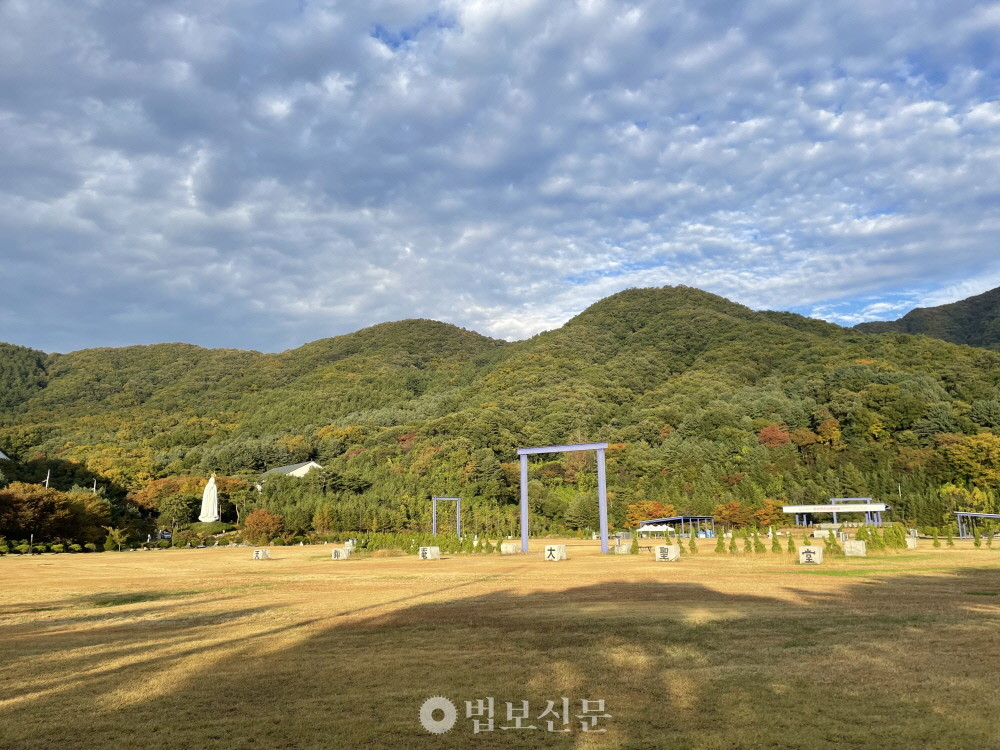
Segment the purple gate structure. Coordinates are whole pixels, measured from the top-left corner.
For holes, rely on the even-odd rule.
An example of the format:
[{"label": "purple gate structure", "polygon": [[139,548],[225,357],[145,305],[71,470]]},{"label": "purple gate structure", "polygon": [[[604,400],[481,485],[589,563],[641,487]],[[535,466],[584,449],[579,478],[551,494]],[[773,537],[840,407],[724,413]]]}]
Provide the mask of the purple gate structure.
[{"label": "purple gate structure", "polygon": [[528,520],[528,467],[527,460],[529,455],[590,450],[595,450],[597,454],[598,494],[601,543],[602,553],[609,553],[605,452],[609,443],[592,443],[523,448],[517,450],[520,461],[520,506],[521,550],[523,554],[528,552],[529,527]]}]

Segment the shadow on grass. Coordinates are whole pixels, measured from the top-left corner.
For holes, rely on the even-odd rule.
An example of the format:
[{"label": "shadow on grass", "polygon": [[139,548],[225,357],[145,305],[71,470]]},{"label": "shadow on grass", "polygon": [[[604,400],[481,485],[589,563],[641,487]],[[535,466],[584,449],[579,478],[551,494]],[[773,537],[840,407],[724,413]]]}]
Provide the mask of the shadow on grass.
[{"label": "shadow on grass", "polygon": [[[505,747],[726,748],[911,748],[1000,747],[993,716],[998,708],[994,684],[1000,661],[995,646],[1000,607],[984,595],[999,591],[997,570],[975,569],[944,575],[834,581],[821,591],[796,586],[768,595],[751,592],[727,593],[692,582],[615,582],[522,594],[503,590],[457,596],[469,583],[412,592],[391,602],[336,611],[319,599],[312,617],[264,605],[211,612],[173,613],[177,619],[148,628],[104,622],[62,639],[24,632],[21,645],[51,669],[19,682],[7,674],[0,697],[0,723],[15,728],[0,739],[0,748],[24,750],[109,746],[124,748],[501,748]],[[459,708],[458,724],[447,734],[431,735],[419,727],[418,710],[426,697],[447,696]],[[495,731],[474,735],[465,702],[491,698],[496,702]],[[537,714],[566,696],[572,704],[569,733],[550,732]],[[579,718],[582,699],[605,701],[604,735],[584,734]],[[530,701],[533,730],[509,729],[505,704]],[[450,591],[457,595],[445,601],[418,602]],[[137,608],[132,615],[155,614],[153,608]]]}]

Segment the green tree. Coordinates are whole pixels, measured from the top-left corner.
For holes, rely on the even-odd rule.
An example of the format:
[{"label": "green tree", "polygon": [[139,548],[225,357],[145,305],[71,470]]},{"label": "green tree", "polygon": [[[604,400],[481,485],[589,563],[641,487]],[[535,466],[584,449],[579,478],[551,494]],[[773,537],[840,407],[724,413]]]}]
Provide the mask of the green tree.
[{"label": "green tree", "polygon": [[123,545],[127,542],[128,534],[126,529],[110,527],[104,527],[107,533],[107,538],[105,544],[105,549],[116,549],[120,552]]},{"label": "green tree", "polygon": [[174,493],[158,499],[157,508],[161,522],[169,523],[172,533],[175,532],[178,525],[186,524],[192,520],[196,498],[182,493]]}]

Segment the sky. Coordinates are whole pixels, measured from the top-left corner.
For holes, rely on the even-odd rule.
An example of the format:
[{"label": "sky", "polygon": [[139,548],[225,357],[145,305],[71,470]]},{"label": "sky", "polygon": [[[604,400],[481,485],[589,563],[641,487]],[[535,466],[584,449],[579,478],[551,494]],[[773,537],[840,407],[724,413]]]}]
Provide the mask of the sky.
[{"label": "sky", "polygon": [[597,300],[626,288],[684,284],[761,309],[789,310],[846,325],[958,300],[1000,285],[1000,3],[959,0],[791,1],[651,0],[647,2],[484,0],[327,2],[256,0],[5,0],[0,3],[0,340],[50,351],[180,341],[207,346],[279,351],[390,320],[429,317],[510,341],[555,328]]}]

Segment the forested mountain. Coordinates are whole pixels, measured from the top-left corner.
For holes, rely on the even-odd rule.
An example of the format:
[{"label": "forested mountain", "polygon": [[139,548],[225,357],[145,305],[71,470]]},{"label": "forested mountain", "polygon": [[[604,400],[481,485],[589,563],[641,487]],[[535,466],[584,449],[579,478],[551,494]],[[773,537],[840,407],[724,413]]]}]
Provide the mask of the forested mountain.
[{"label": "forested mountain", "polygon": [[[9,477],[36,480],[50,467],[63,485],[95,478],[124,506],[125,497],[169,476],[254,475],[272,466],[316,459],[328,470],[296,486],[276,481],[259,501],[284,515],[289,526],[304,530],[323,507],[325,524],[345,528],[418,528],[427,523],[430,494],[463,495],[470,529],[513,530],[517,492],[516,447],[608,440],[612,521],[623,523],[626,505],[643,501],[668,502],[680,511],[707,512],[729,501],[760,509],[766,500],[817,502],[833,496],[873,496],[892,503],[902,517],[939,526],[954,507],[996,508],[993,490],[1000,475],[1000,353],[907,335],[871,335],[786,313],[757,312],[697,289],[629,289],[595,304],[558,329],[512,344],[425,319],[388,323],[277,354],[206,349],[180,344],[91,350],[49,356],[12,346],[0,348],[0,448],[19,461],[0,467]],[[570,453],[531,464],[534,527],[591,527],[597,519],[591,456]]]},{"label": "forested mountain", "polygon": [[863,323],[855,326],[856,330],[871,333],[886,333],[899,332],[911,334],[922,334],[954,343],[1000,350],[1000,288],[956,302],[931,308],[916,308],[896,321]]}]

